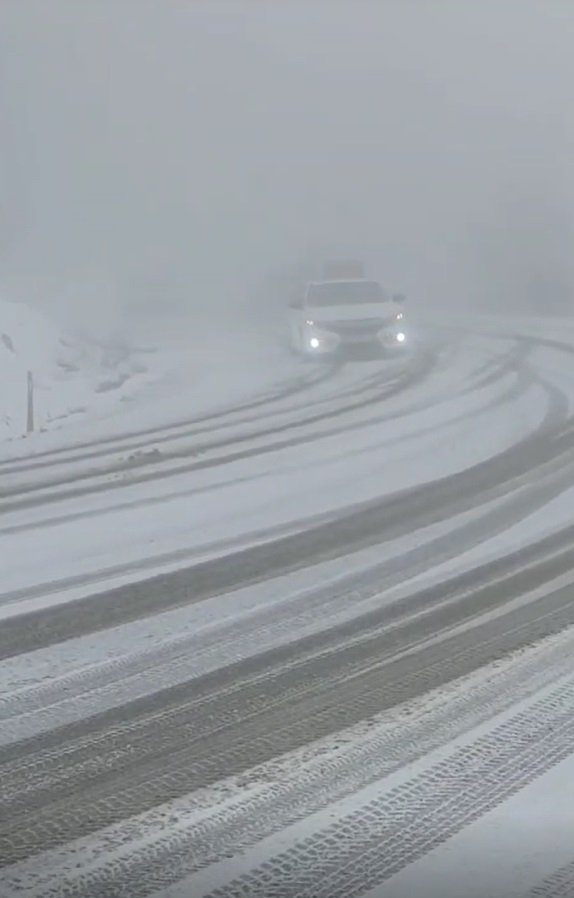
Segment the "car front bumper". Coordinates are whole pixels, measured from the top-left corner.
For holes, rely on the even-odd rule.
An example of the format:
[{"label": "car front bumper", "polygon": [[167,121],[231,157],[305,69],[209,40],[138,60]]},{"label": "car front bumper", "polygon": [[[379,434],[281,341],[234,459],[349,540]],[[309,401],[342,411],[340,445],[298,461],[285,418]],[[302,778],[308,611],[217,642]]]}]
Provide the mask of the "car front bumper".
[{"label": "car front bumper", "polygon": [[408,343],[408,338],[404,330],[392,329],[386,329],[376,332],[370,332],[358,334],[338,334],[326,329],[315,328],[306,335],[305,344],[305,351],[310,355],[329,355],[341,351],[350,350],[403,349]]}]

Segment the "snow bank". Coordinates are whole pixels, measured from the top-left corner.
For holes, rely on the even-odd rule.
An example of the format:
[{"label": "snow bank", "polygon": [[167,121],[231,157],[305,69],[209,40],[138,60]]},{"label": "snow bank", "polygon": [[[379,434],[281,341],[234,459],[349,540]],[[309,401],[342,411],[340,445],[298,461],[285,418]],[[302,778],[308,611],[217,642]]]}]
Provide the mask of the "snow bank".
[{"label": "snow bank", "polygon": [[[141,314],[107,329],[105,315],[100,323],[84,321],[65,331],[28,304],[0,300],[0,376],[2,384],[0,403],[0,443],[4,442],[1,457],[6,459],[155,427],[162,427],[229,407],[253,397],[281,389],[310,370],[289,352],[284,320],[271,317],[245,318],[238,313],[224,317],[208,313],[191,316],[158,306],[154,314]],[[35,433],[20,441],[26,430],[26,383],[28,369],[34,374],[36,423]]]},{"label": "snow bank", "polygon": [[48,321],[25,305],[18,303],[11,303],[0,300],[0,376],[2,387],[0,402],[0,439],[9,436],[18,436],[26,431],[26,410],[27,372],[33,369],[37,377],[53,371],[55,361],[56,367],[60,348],[64,350],[65,346],[60,346],[60,336],[56,328]]},{"label": "snow bank", "polygon": [[121,346],[104,346],[90,343],[62,330],[37,310],[20,302],[0,300],[0,440],[19,438],[26,433],[27,417],[27,381],[28,371],[32,372],[34,384],[35,430],[48,430],[92,410],[113,404],[125,395],[126,385],[133,389],[146,373],[146,366]]}]

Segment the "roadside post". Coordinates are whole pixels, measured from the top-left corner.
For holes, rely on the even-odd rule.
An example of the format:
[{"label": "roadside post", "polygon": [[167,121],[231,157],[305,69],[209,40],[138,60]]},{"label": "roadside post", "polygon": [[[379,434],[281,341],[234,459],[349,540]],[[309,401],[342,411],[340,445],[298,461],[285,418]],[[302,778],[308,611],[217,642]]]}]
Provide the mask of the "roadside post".
[{"label": "roadside post", "polygon": [[29,434],[34,431],[34,381],[32,372],[28,370],[27,379],[27,433]]}]

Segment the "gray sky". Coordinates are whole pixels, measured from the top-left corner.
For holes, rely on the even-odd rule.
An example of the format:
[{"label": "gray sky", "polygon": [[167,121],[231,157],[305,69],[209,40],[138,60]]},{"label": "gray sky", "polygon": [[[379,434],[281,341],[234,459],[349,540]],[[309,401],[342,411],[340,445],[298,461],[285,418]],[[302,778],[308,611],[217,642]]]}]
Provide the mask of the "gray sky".
[{"label": "gray sky", "polygon": [[198,300],[237,299],[271,267],[287,263],[315,241],[332,241],[363,253],[388,285],[430,299],[445,290],[476,297],[484,291],[511,295],[534,277],[571,277],[574,123],[571,85],[574,81],[574,4],[569,0],[373,0],[281,2],[274,0],[4,0],[0,3],[1,235],[0,277],[34,279],[51,290],[86,298],[135,296],[148,279],[172,280]]}]

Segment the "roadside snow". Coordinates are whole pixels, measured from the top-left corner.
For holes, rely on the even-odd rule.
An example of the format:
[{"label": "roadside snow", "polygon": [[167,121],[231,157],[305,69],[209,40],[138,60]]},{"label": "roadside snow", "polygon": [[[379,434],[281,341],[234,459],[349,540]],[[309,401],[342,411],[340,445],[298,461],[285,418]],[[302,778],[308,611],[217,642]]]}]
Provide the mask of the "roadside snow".
[{"label": "roadside snow", "polygon": [[23,303],[0,300],[0,441],[13,440],[23,436],[27,426],[27,376],[31,372],[34,384],[34,434],[27,438],[27,452],[46,432],[89,414],[106,412],[123,402],[151,378],[149,367],[143,359],[123,348],[95,344],[63,331],[40,312]]},{"label": "roadside snow", "polygon": [[[97,340],[60,329],[58,325],[29,305],[0,299],[0,459],[28,458],[38,452],[74,446],[148,428],[161,427],[183,420],[193,421],[198,414],[235,406],[238,402],[272,391],[310,371],[292,357],[279,334],[270,334],[258,322],[227,322],[224,329],[217,321],[192,322],[184,317],[172,323],[168,331],[150,327],[131,335]],[[35,432],[21,441],[26,432],[26,387],[28,370],[32,372],[35,385]]]}]

